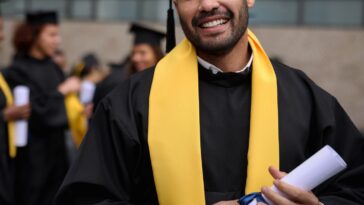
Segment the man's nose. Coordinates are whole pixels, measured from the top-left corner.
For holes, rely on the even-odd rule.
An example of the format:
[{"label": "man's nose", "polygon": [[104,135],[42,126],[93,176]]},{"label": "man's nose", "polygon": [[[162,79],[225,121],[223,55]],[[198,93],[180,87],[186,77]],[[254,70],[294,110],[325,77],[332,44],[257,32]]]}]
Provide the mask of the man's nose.
[{"label": "man's nose", "polygon": [[218,0],[200,0],[200,4],[199,9],[200,12],[207,12],[217,9],[219,6],[220,5]]}]

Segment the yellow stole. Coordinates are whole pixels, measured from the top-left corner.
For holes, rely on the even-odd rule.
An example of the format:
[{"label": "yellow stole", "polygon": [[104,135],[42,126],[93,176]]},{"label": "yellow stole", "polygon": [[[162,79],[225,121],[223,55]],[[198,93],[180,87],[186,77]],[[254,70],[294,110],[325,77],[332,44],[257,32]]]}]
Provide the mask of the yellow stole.
[{"label": "yellow stole", "polygon": [[[154,75],[150,95],[149,103],[148,142],[153,172],[159,203],[163,205],[184,205],[188,204],[201,205],[205,204],[203,175],[201,153],[198,81],[198,68],[196,52],[191,43],[185,39],[163,59],[158,63]],[[276,76],[270,61],[259,42],[252,32],[248,31],[249,44],[252,49],[254,55],[252,77],[252,98],[250,132],[247,178],[245,190],[246,193],[259,192],[261,187],[271,185],[273,180],[267,169],[271,165],[279,167],[278,105]]]},{"label": "yellow stole", "polygon": [[73,94],[68,94],[65,98],[65,104],[68,121],[69,127],[70,130],[74,141],[77,146],[77,147],[81,144],[84,137],[87,131],[87,119],[83,112],[84,112],[84,108],[82,104],[79,100],[76,94],[72,93]]},{"label": "yellow stole", "polygon": [[[8,133],[9,152],[9,154],[11,158],[15,158],[16,157],[16,153],[15,136],[15,125],[14,121],[9,121],[8,123],[7,121]],[[0,74],[0,88],[4,94],[6,99],[6,105],[9,106],[13,105],[13,96],[11,91],[8,85],[3,77],[1,73]]]}]

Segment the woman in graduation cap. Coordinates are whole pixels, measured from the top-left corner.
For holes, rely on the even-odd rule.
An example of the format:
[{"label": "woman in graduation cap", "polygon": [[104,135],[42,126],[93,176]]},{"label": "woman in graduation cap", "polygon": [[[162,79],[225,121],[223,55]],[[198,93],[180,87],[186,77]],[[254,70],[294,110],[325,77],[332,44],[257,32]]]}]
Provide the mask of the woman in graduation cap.
[{"label": "woman in graduation cap", "polygon": [[142,71],[153,66],[157,64],[157,63],[164,55],[161,48],[161,41],[165,36],[165,34],[150,28],[145,27],[145,26],[133,23],[130,29],[130,33],[134,33],[135,37],[134,39],[134,43],[131,54],[131,66],[129,71],[129,75]]},{"label": "woman in graduation cap", "polygon": [[136,73],[156,65],[159,60],[163,58],[164,54],[161,48],[161,40],[166,37],[165,33],[149,28],[139,24],[133,23],[131,26],[129,31],[135,35],[132,50],[129,56],[125,59],[121,65],[116,65],[111,67],[115,67],[107,77],[97,85],[93,102],[94,102],[94,107],[96,108],[100,101],[114,88],[128,77]]},{"label": "woman in graduation cap", "polygon": [[31,116],[29,120],[28,145],[26,147],[18,149],[18,155],[16,159],[16,180],[15,184],[17,205],[47,205],[51,204],[55,194],[62,181],[68,168],[68,164],[65,146],[65,131],[69,126],[74,137],[83,135],[86,125],[84,119],[81,114],[83,107],[73,93],[79,91],[80,83],[77,78],[73,78],[65,79],[61,70],[54,62],[51,58],[58,47],[60,43],[58,20],[57,13],[49,11],[44,11],[40,12],[34,12],[26,14],[26,22],[22,24],[16,29],[13,41],[16,52],[16,54],[8,70],[6,77],[9,83],[13,87],[19,85],[27,85],[30,89],[30,101],[32,105],[32,109]]}]

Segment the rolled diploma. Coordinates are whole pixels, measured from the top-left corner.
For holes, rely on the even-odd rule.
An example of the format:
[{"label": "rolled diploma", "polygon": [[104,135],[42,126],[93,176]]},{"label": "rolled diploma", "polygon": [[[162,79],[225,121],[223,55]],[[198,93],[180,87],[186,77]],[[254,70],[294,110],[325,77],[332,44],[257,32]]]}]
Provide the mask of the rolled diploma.
[{"label": "rolled diploma", "polygon": [[95,85],[95,84],[87,80],[86,80],[82,82],[80,92],[80,99],[81,103],[86,104],[92,102],[96,86]]},{"label": "rolled diploma", "polygon": [[[306,191],[310,191],[328,179],[339,173],[347,167],[346,163],[335,150],[328,145],[324,147],[300,165],[293,170],[287,175],[280,180],[284,182]],[[274,185],[270,188],[280,195],[284,196],[283,192],[282,194]],[[273,204],[263,195],[264,199],[271,205]],[[257,201],[253,201],[248,205],[255,205]]]},{"label": "rolled diploma", "polygon": [[[15,132],[16,138],[15,142],[17,147],[23,147],[27,145],[28,137],[28,124],[27,120],[19,120],[15,122]],[[29,103],[29,94],[30,92],[28,87],[19,85],[21,86],[16,86],[14,89],[14,102],[16,106],[21,106]]]}]

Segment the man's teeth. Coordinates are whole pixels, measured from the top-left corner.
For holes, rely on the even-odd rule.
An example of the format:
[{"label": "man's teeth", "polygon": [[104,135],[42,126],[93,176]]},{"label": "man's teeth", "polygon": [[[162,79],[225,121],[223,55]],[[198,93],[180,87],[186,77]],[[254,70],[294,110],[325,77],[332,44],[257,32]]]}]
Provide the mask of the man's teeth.
[{"label": "man's teeth", "polygon": [[203,28],[209,28],[221,25],[226,23],[227,21],[228,20],[220,19],[219,20],[215,20],[213,21],[207,22],[203,24],[202,25]]}]

